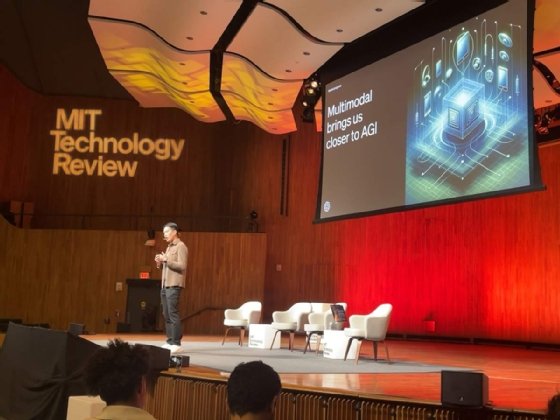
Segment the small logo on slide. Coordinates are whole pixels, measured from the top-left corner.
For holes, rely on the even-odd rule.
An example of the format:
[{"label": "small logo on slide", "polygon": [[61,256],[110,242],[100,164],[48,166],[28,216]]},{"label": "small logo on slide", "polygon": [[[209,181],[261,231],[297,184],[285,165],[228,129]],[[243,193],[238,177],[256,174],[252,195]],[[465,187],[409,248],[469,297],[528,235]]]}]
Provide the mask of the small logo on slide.
[{"label": "small logo on slide", "polygon": [[323,205],[323,208],[324,212],[328,213],[330,211],[331,207],[331,202],[329,201],[325,201]]}]

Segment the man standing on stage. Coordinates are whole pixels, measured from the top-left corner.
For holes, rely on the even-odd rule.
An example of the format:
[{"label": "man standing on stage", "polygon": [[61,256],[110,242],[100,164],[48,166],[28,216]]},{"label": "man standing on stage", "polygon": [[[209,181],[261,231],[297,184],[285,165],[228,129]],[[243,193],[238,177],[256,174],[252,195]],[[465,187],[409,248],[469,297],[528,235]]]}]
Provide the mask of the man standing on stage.
[{"label": "man standing on stage", "polygon": [[181,292],[185,285],[185,279],[187,266],[188,252],[187,246],[178,238],[178,227],[176,223],[170,222],[163,226],[163,235],[164,239],[168,244],[166,251],[156,255],[155,260],[158,268],[162,268],[162,278],[161,301],[167,339],[167,343],[161,346],[168,349],[173,353],[178,353],[181,349],[182,328],[179,310],[179,304]]}]

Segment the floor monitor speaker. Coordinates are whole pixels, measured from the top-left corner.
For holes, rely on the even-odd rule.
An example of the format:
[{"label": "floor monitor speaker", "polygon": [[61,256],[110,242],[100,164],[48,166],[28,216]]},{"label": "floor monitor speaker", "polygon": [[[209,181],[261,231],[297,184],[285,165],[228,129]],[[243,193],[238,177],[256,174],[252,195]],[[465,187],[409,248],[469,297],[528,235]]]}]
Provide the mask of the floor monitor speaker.
[{"label": "floor monitor speaker", "polygon": [[443,405],[451,406],[472,407],[482,407],[488,404],[488,378],[483,372],[461,371],[442,370],[441,375],[441,401]]}]

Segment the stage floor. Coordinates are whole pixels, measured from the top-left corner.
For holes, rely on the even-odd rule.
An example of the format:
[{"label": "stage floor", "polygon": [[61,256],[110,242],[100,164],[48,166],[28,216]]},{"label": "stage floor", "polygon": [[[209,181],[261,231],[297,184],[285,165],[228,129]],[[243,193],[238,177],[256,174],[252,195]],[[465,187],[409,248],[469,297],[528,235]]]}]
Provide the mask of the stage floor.
[{"label": "stage floor", "polygon": [[[490,403],[495,409],[543,413],[550,397],[560,391],[560,351],[545,349],[531,349],[515,346],[444,343],[440,342],[399,340],[391,339],[387,341],[391,359],[398,360],[471,369],[483,372],[488,376]],[[440,373],[342,374],[310,374],[280,374],[284,386],[295,389],[336,393],[364,397],[420,403],[439,404],[441,398]],[[97,342],[118,337],[131,342],[160,340],[163,345],[164,337],[160,334],[127,334],[109,335],[95,334],[82,337]],[[181,375],[210,378],[223,378],[219,371],[194,365],[182,369]],[[220,345],[222,336],[186,336],[183,341],[215,341]],[[362,348],[362,357],[373,357],[371,344],[365,342]],[[296,337],[295,351],[303,351],[304,343],[303,337]],[[384,358],[384,349],[381,345],[379,355]],[[282,347],[287,349],[287,339],[282,342]],[[230,335],[228,342],[236,339]]]}]

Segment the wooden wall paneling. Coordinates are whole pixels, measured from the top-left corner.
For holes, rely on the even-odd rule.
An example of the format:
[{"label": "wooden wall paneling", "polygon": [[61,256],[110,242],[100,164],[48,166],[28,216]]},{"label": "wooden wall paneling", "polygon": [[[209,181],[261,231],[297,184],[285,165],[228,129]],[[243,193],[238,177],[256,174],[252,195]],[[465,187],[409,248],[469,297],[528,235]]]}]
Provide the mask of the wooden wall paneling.
[{"label": "wooden wall paneling", "polygon": [[133,232],[23,230],[14,228],[1,220],[2,237],[7,238],[10,244],[5,254],[0,255],[2,276],[5,289],[2,294],[1,311],[8,316],[18,314],[27,323],[47,323],[58,329],[66,329],[70,322],[84,323],[89,331],[106,331],[103,319],[110,317],[111,323],[115,322],[113,310],[118,309],[124,314],[126,299],[125,292],[115,292],[115,283],[136,276],[138,262],[142,260],[143,244],[141,234]]},{"label": "wooden wall paneling", "polygon": [[362,418],[367,419],[372,419],[379,420],[393,417],[391,411],[395,408],[387,403],[376,401],[364,401],[362,404],[362,411],[361,409]]},{"label": "wooden wall paneling", "polygon": [[215,402],[214,404],[215,408],[215,419],[225,419],[229,418],[229,409],[227,403],[227,383],[214,383],[214,387],[213,390]]},{"label": "wooden wall paneling", "polygon": [[186,291],[187,313],[191,314],[206,308],[217,308],[213,310],[203,312],[198,316],[189,319],[186,323],[186,329],[187,333],[218,334],[223,333],[223,309],[228,308],[236,308],[246,301],[253,300],[263,301],[264,289],[264,272],[266,253],[266,234],[200,233],[193,235],[187,232],[183,235],[186,244],[189,248],[189,266]]},{"label": "wooden wall paneling", "polygon": [[[440,407],[436,404],[424,404],[402,401],[386,401],[371,399],[364,396],[352,396],[340,394],[322,394],[318,392],[304,391],[288,386],[281,392],[276,404],[274,419],[282,420],[300,419],[305,420],[317,419],[358,420],[384,420],[388,419],[403,420],[444,420],[482,418],[497,420],[513,419],[518,420],[535,420],[543,418],[543,414],[524,412],[512,413],[489,408],[481,410],[457,407]],[[188,375],[174,378],[170,378],[163,374],[158,380],[154,395],[149,396],[145,408],[159,420],[176,419],[196,420],[202,417],[212,419],[229,419],[226,400],[226,381],[211,379],[199,379]]]},{"label": "wooden wall paneling", "polygon": [[[29,185],[31,178],[32,169],[27,157],[32,152],[32,138],[29,134],[32,124],[32,115],[28,112],[21,112],[21,109],[31,110],[33,106],[33,93],[21,87],[7,68],[0,66],[0,98],[2,102],[2,115],[0,119],[0,143],[2,144],[0,158],[0,202],[6,202],[12,200],[28,201],[30,197]],[[19,163],[14,166],[14,162]]]},{"label": "wooden wall paneling", "polygon": [[[0,218],[0,237],[3,238],[0,259],[0,316],[6,318],[21,318],[27,323],[48,323],[52,328],[66,329],[70,322],[83,323],[89,332],[113,332],[117,321],[124,322],[126,306],[126,278],[137,278],[140,266],[153,264],[154,249],[144,246],[145,232],[118,231],[64,230],[29,230],[15,228]],[[253,299],[261,300],[264,287],[264,264],[266,252],[266,234],[245,234],[189,233],[184,236],[190,250],[187,288],[183,295],[184,313],[189,314],[208,307],[236,307],[243,301]],[[190,334],[223,333],[223,309],[213,314],[206,312],[186,322],[186,329]],[[123,282],[123,292],[115,291],[116,282]],[[117,319],[116,310],[121,315]],[[104,323],[107,318],[111,324]]]},{"label": "wooden wall paneling", "polygon": [[176,385],[178,381],[174,378],[163,376],[159,376],[156,383],[153,393],[148,393],[145,409],[155,417],[159,419],[171,419],[175,418],[175,412],[174,403],[176,399]]},{"label": "wooden wall paneling", "polygon": [[295,418],[305,418],[309,419],[320,418],[325,418],[325,410],[323,404],[322,397],[317,395],[311,394],[305,394],[303,395],[298,395],[295,410]]},{"label": "wooden wall paneling", "polygon": [[281,392],[277,400],[275,409],[274,418],[280,420],[288,420],[296,418],[295,413],[295,409],[296,397],[292,393],[286,392]]},{"label": "wooden wall paneling", "polygon": [[324,400],[323,403],[325,407],[325,420],[354,420],[358,418],[359,410],[355,408],[360,405],[356,400],[339,397],[329,398]]}]

